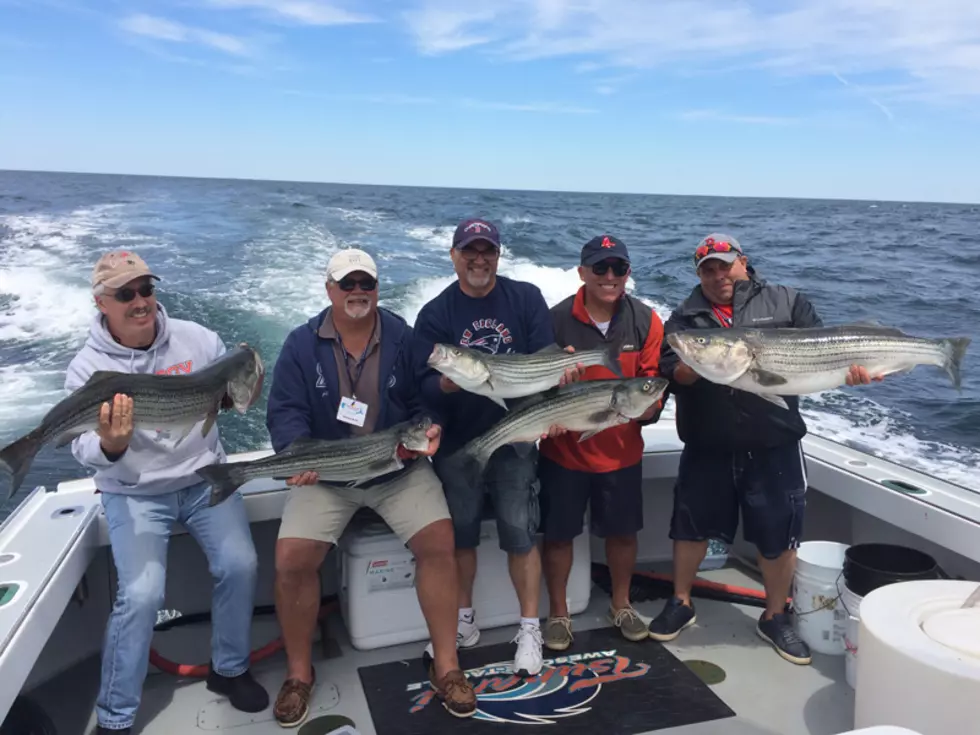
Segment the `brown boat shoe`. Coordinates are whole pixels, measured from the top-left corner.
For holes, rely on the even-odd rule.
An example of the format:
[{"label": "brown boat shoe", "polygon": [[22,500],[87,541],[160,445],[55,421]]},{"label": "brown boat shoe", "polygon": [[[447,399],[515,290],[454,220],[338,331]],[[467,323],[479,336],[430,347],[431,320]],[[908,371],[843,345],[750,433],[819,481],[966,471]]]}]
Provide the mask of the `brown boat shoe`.
[{"label": "brown boat shoe", "polygon": [[430,683],[436,695],[450,714],[460,718],[472,717],[477,711],[477,697],[471,684],[463,672],[457,668],[449,672],[437,682],[434,664],[429,667]]},{"label": "brown boat shoe", "polygon": [[309,713],[309,703],[316,679],[315,669],[311,668],[312,679],[310,683],[303,682],[295,678],[287,679],[283,684],[276,699],[274,707],[274,716],[280,726],[288,728],[297,727],[305,721]]}]

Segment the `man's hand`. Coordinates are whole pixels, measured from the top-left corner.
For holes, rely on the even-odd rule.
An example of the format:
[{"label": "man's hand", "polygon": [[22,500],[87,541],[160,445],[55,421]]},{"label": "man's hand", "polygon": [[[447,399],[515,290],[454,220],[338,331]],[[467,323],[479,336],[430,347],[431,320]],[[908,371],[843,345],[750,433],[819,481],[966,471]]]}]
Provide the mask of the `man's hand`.
[{"label": "man's hand", "polygon": [[559,425],[555,424],[550,426],[548,432],[541,435],[541,439],[553,438],[567,433],[567,429]]},{"label": "man's hand", "polygon": [[450,393],[459,391],[461,389],[453,381],[444,375],[440,375],[439,382],[440,389],[445,393]]},{"label": "man's hand", "polygon": [[691,385],[700,379],[700,375],[690,367],[684,363],[679,363],[675,369],[673,377],[676,382],[682,385]]},{"label": "man's hand", "polygon": [[286,484],[292,486],[304,486],[316,484],[318,481],[318,473],[312,471],[308,471],[296,475],[286,480]]},{"label": "man's hand", "polygon": [[862,384],[869,384],[873,381],[880,382],[884,379],[884,375],[871,376],[865,367],[856,364],[851,366],[848,374],[846,377],[846,384],[852,386]]},{"label": "man's hand", "polygon": [[[559,381],[559,385],[562,386],[581,380],[584,375],[586,367],[581,363],[577,363],[576,366],[566,369]],[[574,353],[574,347],[570,345],[565,348],[565,352]]]},{"label": "man's hand", "polygon": [[131,440],[133,432],[133,402],[132,398],[123,394],[115,394],[112,404],[104,402],[100,410],[97,433],[100,437],[100,443],[104,453],[108,455],[122,455],[126,450]]},{"label": "man's hand", "polygon": [[441,426],[434,424],[427,430],[426,435],[429,440],[428,447],[425,451],[415,451],[407,449],[404,445],[399,444],[397,448],[397,456],[401,459],[414,459],[420,456],[433,456],[438,450],[441,439]]}]

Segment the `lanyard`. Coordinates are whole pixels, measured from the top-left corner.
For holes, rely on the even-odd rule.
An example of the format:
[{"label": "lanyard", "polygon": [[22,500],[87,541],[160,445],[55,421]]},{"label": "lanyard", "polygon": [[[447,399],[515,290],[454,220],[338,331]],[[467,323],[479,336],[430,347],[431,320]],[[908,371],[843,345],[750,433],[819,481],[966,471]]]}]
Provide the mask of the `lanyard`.
[{"label": "lanyard", "polygon": [[712,308],[715,314],[718,318],[721,323],[724,327],[728,328],[732,327],[733,323],[733,319],[734,313],[731,318],[715,305],[713,303]]},{"label": "lanyard", "polygon": [[361,356],[356,365],[356,374],[352,376],[349,364],[349,356],[347,351],[343,344],[342,338],[339,332],[337,332],[337,339],[341,347],[344,358],[344,365],[351,388],[352,394],[351,398],[356,401],[357,400],[356,391],[357,384],[361,377],[366,359],[372,346],[373,339],[375,334],[378,322],[376,320],[366,346]]}]

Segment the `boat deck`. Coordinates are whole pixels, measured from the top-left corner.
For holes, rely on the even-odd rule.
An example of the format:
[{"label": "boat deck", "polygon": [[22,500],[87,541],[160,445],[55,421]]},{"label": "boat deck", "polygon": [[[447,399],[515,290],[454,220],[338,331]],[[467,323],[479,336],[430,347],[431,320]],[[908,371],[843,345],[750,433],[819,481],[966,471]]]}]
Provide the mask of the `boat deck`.
[{"label": "boat deck", "polygon": [[[697,599],[698,623],[665,647],[682,661],[705,660],[720,667],[727,677],[711,688],[736,714],[732,717],[681,727],[640,731],[671,735],[835,735],[853,729],[854,692],[844,681],[844,658],[814,654],[812,666],[796,666],[782,660],[755,634],[755,623],[761,608]],[[156,672],[147,678],[143,701],[135,732],[145,735],[204,732],[233,732],[237,735],[267,735],[283,731],[273,719],[271,709],[253,716],[235,711],[224,700],[209,692],[200,679],[182,679]],[[367,651],[352,648],[338,613],[332,613],[328,621],[332,641],[330,655],[326,660],[319,642],[313,645],[319,683],[314,693],[310,718],[326,714],[350,717],[361,735],[376,734],[357,668],[379,663],[417,659],[423,650],[420,642]],[[98,660],[89,660],[35,691],[41,701],[59,701],[59,706],[48,710],[57,717],[58,733],[93,733],[96,724],[91,709],[98,683]],[[208,624],[193,624],[157,634],[155,644],[163,655],[176,661],[196,663],[206,659],[210,630]],[[608,596],[595,585],[588,610],[574,617],[575,632],[604,627]],[[284,674],[285,655],[281,652],[255,665],[253,671],[274,698]],[[737,567],[701,573],[704,579],[760,589],[756,580]],[[254,625],[255,648],[279,635],[274,615],[257,616]],[[508,642],[515,630],[510,626],[483,631],[479,646]],[[642,615],[652,617],[660,610],[662,599],[635,604]],[[441,710],[448,732],[460,723]],[[492,723],[472,723],[491,733],[498,728]],[[419,680],[425,679],[417,661]]]}]

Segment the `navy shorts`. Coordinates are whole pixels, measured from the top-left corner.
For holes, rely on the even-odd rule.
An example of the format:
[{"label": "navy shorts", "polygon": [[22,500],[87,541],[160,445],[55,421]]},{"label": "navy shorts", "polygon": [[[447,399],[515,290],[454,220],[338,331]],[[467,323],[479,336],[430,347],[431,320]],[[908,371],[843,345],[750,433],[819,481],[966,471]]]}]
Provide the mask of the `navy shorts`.
[{"label": "navy shorts", "polygon": [[674,490],[674,508],[671,521],[670,538],[677,540],[701,541],[712,538],[719,538],[730,544],[734,541],[741,509],[745,540],[754,544],[765,559],[776,559],[786,550],[798,548],[801,538],[806,500],[806,467],[801,445],[797,442],[780,447],[734,453],[685,447],[681,455],[678,475]]},{"label": "navy shorts", "polygon": [[504,552],[522,554],[529,552],[535,544],[535,537],[540,519],[539,506],[539,484],[537,478],[537,451],[534,447],[527,456],[521,457],[512,446],[506,445],[497,450],[490,458],[482,478],[455,469],[436,455],[433,466],[443,485],[454,528],[456,549],[475,549],[480,543],[481,524],[484,516],[485,501],[488,494],[495,515],[500,547]]},{"label": "navy shorts", "polygon": [[587,507],[591,509],[590,531],[600,538],[634,535],[643,528],[642,483],[642,462],[615,471],[594,473],[568,469],[542,456],[537,467],[541,488],[541,527],[546,541],[571,541],[583,531],[584,519]]}]

